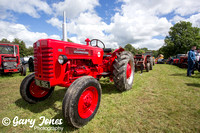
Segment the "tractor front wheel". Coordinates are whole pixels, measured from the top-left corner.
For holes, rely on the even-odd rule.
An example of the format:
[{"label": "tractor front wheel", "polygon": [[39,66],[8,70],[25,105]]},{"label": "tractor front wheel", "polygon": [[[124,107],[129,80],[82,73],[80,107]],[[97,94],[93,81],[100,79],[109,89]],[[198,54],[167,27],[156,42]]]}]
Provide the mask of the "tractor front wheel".
[{"label": "tractor front wheel", "polygon": [[24,79],[21,84],[20,89],[20,93],[23,99],[29,103],[33,104],[44,100],[51,96],[52,92],[53,94],[54,87],[49,88],[51,89],[45,88],[40,87],[35,84],[35,74],[33,73],[31,74],[24,78]]},{"label": "tractor front wheel", "polygon": [[121,52],[115,60],[113,67],[114,67],[113,73],[113,77],[114,83],[117,89],[121,91],[125,91],[131,89],[132,87],[134,76],[134,60],[133,56],[130,52],[126,51],[122,51],[124,52]]},{"label": "tractor front wheel", "polygon": [[64,97],[63,102],[62,108],[64,117],[68,124],[74,127],[79,128],[87,124],[95,115],[99,107],[101,98],[101,87],[98,81],[94,78],[90,76],[84,76],[75,80],[70,86],[67,90]]}]

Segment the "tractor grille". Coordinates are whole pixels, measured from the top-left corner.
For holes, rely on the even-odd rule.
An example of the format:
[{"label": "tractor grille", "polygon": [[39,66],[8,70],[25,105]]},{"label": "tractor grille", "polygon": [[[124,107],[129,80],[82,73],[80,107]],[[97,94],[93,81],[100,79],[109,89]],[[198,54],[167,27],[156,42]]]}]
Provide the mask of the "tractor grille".
[{"label": "tractor grille", "polygon": [[34,48],[34,64],[35,76],[39,78],[43,78],[45,81],[45,79],[48,80],[54,78],[53,63],[53,48],[49,47],[40,47],[38,48]]},{"label": "tractor grille", "polygon": [[8,61],[9,60],[16,60],[16,57],[4,57],[4,60]]},{"label": "tractor grille", "polygon": [[4,66],[4,69],[16,69],[16,66],[14,64],[17,62],[3,62],[7,64],[7,66]]}]

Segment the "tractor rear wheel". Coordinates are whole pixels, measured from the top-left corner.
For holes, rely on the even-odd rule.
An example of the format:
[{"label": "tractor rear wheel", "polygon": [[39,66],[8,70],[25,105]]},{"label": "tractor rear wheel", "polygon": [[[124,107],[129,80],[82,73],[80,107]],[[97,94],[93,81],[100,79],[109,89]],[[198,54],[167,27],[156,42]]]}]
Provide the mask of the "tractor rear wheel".
[{"label": "tractor rear wheel", "polygon": [[133,56],[130,52],[126,51],[122,51],[124,52],[121,52],[115,60],[113,67],[114,67],[113,73],[113,77],[114,83],[117,89],[121,91],[123,91],[130,90],[132,87],[134,76],[134,60]]},{"label": "tractor rear wheel", "polygon": [[150,63],[147,63],[146,66],[146,71],[149,72],[150,68]]},{"label": "tractor rear wheel", "polygon": [[154,60],[153,62],[153,57],[150,57],[150,70],[153,70],[153,66]]},{"label": "tractor rear wheel", "polygon": [[101,98],[101,87],[98,81],[94,78],[90,76],[84,76],[75,80],[70,86],[65,94],[63,101],[62,108],[64,117],[68,124],[74,127],[79,128],[87,124],[95,115],[99,107]]},{"label": "tractor rear wheel", "polygon": [[26,69],[25,65],[22,65],[20,69],[20,72],[21,76],[26,76]]},{"label": "tractor rear wheel", "polygon": [[141,73],[143,73],[144,67],[143,62],[140,66]]},{"label": "tractor rear wheel", "polygon": [[54,87],[49,88],[51,89],[45,88],[40,87],[35,84],[35,74],[33,73],[31,74],[26,77],[25,77],[20,86],[20,93],[23,99],[29,103],[33,104],[44,100],[48,98],[52,95],[54,88]]}]

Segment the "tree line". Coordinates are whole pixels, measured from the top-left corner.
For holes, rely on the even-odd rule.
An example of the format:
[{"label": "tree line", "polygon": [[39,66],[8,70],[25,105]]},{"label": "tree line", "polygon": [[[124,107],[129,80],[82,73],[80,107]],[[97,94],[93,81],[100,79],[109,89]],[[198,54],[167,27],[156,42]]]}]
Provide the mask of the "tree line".
[{"label": "tree line", "polygon": [[133,55],[138,54],[143,54],[150,51],[152,52],[152,56],[157,57],[158,55],[158,51],[156,50],[148,50],[150,49],[143,47],[145,48],[137,48],[137,49],[134,47],[132,46],[134,45],[128,44],[126,45],[124,46],[126,47],[124,47],[126,51],[130,51]]}]

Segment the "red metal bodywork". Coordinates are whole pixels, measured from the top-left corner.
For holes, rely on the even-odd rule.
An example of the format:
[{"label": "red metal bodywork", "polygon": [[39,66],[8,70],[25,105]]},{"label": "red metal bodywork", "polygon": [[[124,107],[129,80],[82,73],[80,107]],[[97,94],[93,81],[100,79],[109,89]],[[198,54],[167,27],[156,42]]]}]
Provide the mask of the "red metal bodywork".
[{"label": "red metal bodywork", "polygon": [[181,56],[185,56],[185,54],[178,54],[175,56],[177,57],[173,59],[173,65],[181,65],[179,64],[180,62],[180,58]]},{"label": "red metal bodywork", "polygon": [[[107,53],[104,53],[103,49],[98,47],[94,47],[89,45],[83,45],[75,43],[56,40],[50,39],[43,39],[39,40],[33,45],[34,49],[34,61],[35,79],[41,81],[48,81],[51,87],[58,85],[61,86],[65,87],[69,87],[73,81],[80,77],[85,75],[92,76],[97,79],[99,79],[103,76],[108,76],[112,81],[113,63],[116,57],[117,58],[116,54],[122,51],[124,51],[124,49],[120,48],[116,50],[112,53],[111,52]],[[67,57],[67,61],[64,65],[59,64],[58,59],[59,55],[64,55]],[[86,43],[89,44],[89,43],[87,41],[86,39]]]},{"label": "red metal bodywork", "polygon": [[180,56],[179,64],[181,68],[187,68],[188,66],[188,57],[186,56]]},{"label": "red metal bodywork", "polygon": [[[19,71],[20,63],[19,47],[17,44],[10,44],[4,43],[0,43],[0,46],[9,46],[14,47],[15,45],[16,51],[15,53],[17,54],[12,53],[14,54],[7,54],[1,53],[1,50],[0,53],[0,71],[4,73],[13,72],[17,72]],[[18,64],[14,67],[7,67],[7,68],[2,65],[6,62],[8,63],[15,62]]]},{"label": "red metal bodywork", "polygon": [[177,58],[175,59],[173,59],[173,63],[174,65],[178,65],[179,61],[179,59]]}]

